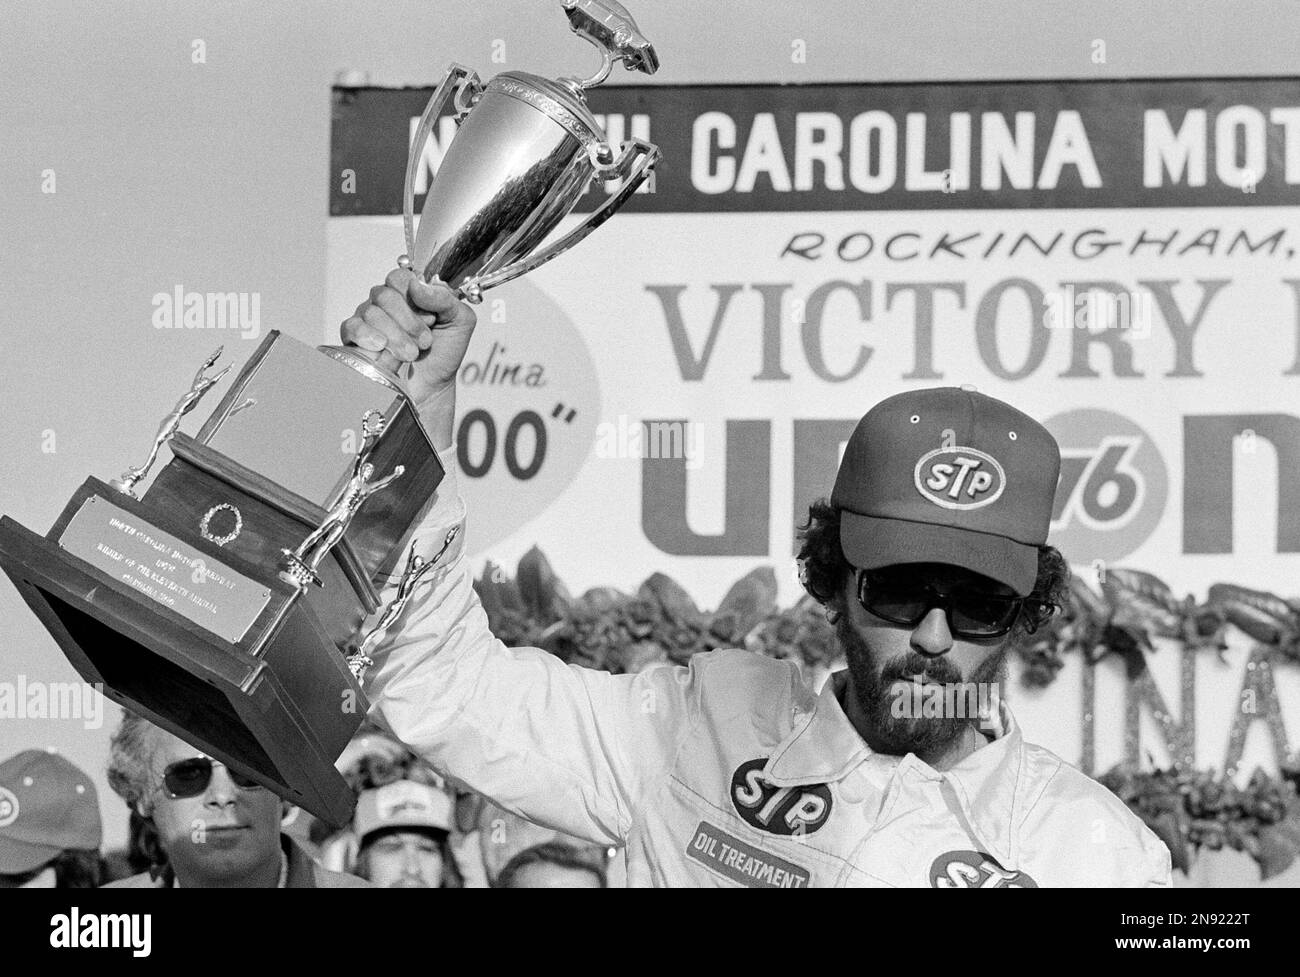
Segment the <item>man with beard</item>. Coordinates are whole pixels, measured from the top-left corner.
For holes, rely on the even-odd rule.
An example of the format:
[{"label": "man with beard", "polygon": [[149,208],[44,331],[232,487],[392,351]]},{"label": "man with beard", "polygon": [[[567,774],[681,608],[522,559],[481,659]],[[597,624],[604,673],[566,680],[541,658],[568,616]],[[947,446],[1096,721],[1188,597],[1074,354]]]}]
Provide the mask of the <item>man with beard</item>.
[{"label": "man with beard", "polygon": [[[629,885],[950,887],[1169,886],[1171,856],[1159,841],[1114,795],[1046,750],[1026,743],[1000,694],[1007,651],[1046,620],[1067,586],[1068,567],[1046,540],[1060,464],[1059,448],[1043,426],[1013,407],[968,389],[915,390],[886,399],[864,415],[847,444],[830,501],[813,505],[800,554],[804,585],[824,606],[850,664],[814,695],[794,665],[736,649],[696,655],[688,667],[664,665],[620,676],[569,666],[539,649],[508,649],[491,634],[463,555],[463,531],[421,585],[377,652],[367,687],[377,718],[444,773],[525,818],[599,844],[625,848]],[[474,313],[448,290],[395,269],[342,326],[343,340],[382,354],[389,365],[411,364],[407,384],[448,472],[410,543],[428,559],[466,515],[456,487],[452,426],[456,376],[474,327]]]}]

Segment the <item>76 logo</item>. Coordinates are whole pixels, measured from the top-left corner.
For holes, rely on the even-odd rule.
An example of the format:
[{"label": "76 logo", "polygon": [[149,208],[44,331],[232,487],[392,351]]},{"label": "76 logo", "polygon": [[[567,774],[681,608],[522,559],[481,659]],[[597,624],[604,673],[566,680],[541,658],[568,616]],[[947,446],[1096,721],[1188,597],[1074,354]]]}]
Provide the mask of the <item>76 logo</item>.
[{"label": "76 logo", "polygon": [[1123,527],[1141,510],[1146,494],[1146,482],[1140,470],[1132,465],[1132,458],[1142,444],[1142,438],[1129,435],[1107,435],[1096,449],[1063,449],[1060,475],[1052,516],[1053,531],[1067,528],[1075,519],[1084,527],[1097,530],[1113,530]]}]

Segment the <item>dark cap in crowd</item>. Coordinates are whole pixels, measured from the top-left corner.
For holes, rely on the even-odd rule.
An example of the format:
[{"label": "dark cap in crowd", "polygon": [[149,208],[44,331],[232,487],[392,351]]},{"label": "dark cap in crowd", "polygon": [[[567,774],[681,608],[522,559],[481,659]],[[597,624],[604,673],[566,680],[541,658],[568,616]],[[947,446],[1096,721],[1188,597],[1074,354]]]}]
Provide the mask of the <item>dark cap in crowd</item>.
[{"label": "dark cap in crowd", "polygon": [[102,829],[96,791],[90,777],[56,752],[32,749],[22,752],[0,764],[0,874],[17,875],[35,870],[70,849],[99,849],[102,839]]}]

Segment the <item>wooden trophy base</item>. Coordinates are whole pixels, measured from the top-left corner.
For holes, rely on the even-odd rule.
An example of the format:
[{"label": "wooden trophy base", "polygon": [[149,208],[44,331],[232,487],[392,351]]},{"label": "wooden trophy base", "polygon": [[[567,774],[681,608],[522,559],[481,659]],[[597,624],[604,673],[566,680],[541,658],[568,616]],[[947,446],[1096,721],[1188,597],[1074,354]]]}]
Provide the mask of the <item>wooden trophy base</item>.
[{"label": "wooden trophy base", "polygon": [[364,718],[368,705],[343,656],[297,589],[279,581],[276,572],[191,535],[160,512],[91,478],[77,492],[47,536],[42,538],[7,517],[0,517],[0,564],[82,677],[117,702],[184,739],[338,828],[349,821],[355,798],[333,764]]},{"label": "wooden trophy base", "polygon": [[[439,459],[406,395],[368,377],[348,363],[272,331],[251,355],[195,438],[167,430],[171,460],[156,473],[142,500],[127,491],[145,472],[115,486],[92,478],[83,483],[44,538],[6,517],[0,518],[0,564],[84,680],[98,685],[103,693],[337,827],[349,820],[355,798],[334,766],[369,708],[342,649],[355,647],[364,621],[380,609],[379,596],[402,560],[403,542],[444,475]],[[364,459],[376,480],[397,479],[349,517],[344,534],[309,564],[293,556],[356,487],[356,468]]]}]

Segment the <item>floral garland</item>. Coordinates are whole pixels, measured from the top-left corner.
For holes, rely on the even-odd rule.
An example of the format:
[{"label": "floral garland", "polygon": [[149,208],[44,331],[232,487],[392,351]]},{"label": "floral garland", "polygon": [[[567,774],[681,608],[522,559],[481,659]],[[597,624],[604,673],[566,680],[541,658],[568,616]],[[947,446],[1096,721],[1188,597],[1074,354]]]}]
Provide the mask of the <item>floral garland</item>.
[{"label": "floral garland", "polygon": [[662,572],[649,576],[631,596],[607,587],[594,588],[575,599],[556,577],[543,554],[535,547],[522,558],[513,579],[489,562],[475,585],[494,632],[506,645],[542,647],[570,663],[617,673],[636,671],[654,662],[684,663],[699,652],[740,646],[772,657],[793,659],[804,665],[829,665],[838,653],[833,632],[818,604],[809,596],[783,611],[776,607],[777,580],[771,567],[758,567],[734,583],[714,612],[703,612],[680,585]]},{"label": "floral garland", "polygon": [[[776,578],[771,567],[756,568],[735,582],[713,612],[702,611],[679,584],[661,572],[650,575],[633,595],[599,586],[574,599],[556,576],[544,555],[535,546],[521,560],[513,578],[490,562],[475,585],[494,633],[508,646],[540,647],[570,663],[617,673],[635,672],[657,662],[685,663],[698,652],[737,647],[810,667],[829,667],[841,654],[821,605],[807,594],[789,608],[778,609]],[[1098,592],[1076,576],[1060,613],[1016,650],[1024,664],[1021,681],[1036,688],[1051,685],[1067,654],[1081,654],[1092,665],[1111,653],[1123,658],[1130,680],[1142,675],[1155,637],[1175,638],[1188,648],[1224,653],[1226,626],[1235,625],[1281,661],[1300,662],[1300,602],[1229,584],[1211,585],[1204,603],[1187,596],[1180,600],[1157,576],[1125,567],[1103,569]],[[1174,866],[1186,870],[1200,848],[1246,851],[1259,863],[1264,879],[1285,870],[1300,857],[1300,764],[1283,766],[1277,779],[1258,770],[1244,789],[1212,771],[1166,770],[1140,771],[1120,764],[1098,779],[1131,807],[1170,848]]]},{"label": "floral garland", "polygon": [[1119,765],[1097,779],[1129,805],[1170,849],[1173,867],[1188,871],[1195,853],[1203,847],[1213,851],[1227,848],[1248,853],[1259,864],[1264,880],[1290,868],[1300,853],[1300,804],[1297,800],[1297,786],[1300,782],[1300,765],[1284,766],[1277,780],[1258,769],[1243,789],[1211,772],[1160,770],[1142,773]]},{"label": "floral garland", "polygon": [[1190,594],[1179,601],[1167,585],[1151,573],[1123,568],[1102,570],[1100,594],[1077,576],[1071,580],[1069,596],[1060,612],[1019,651],[1025,665],[1024,681],[1043,688],[1053,681],[1065,654],[1082,653],[1092,665],[1111,652],[1124,658],[1131,678],[1145,668],[1145,653],[1155,651],[1151,637],[1175,638],[1192,650],[1213,650],[1221,656],[1227,646],[1223,636],[1229,622],[1257,641],[1274,650],[1280,659],[1300,663],[1300,602],[1230,584],[1212,584],[1205,602],[1197,602]]}]

